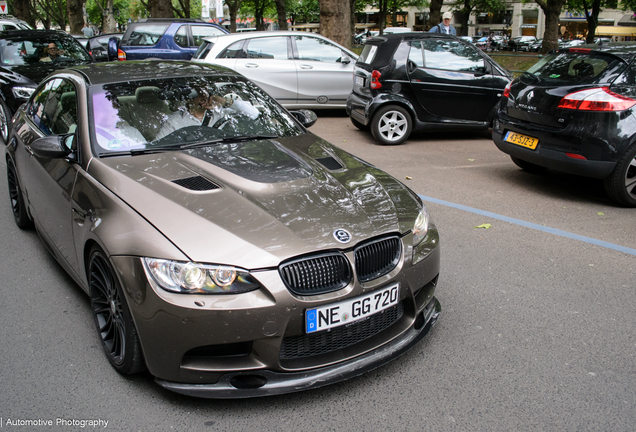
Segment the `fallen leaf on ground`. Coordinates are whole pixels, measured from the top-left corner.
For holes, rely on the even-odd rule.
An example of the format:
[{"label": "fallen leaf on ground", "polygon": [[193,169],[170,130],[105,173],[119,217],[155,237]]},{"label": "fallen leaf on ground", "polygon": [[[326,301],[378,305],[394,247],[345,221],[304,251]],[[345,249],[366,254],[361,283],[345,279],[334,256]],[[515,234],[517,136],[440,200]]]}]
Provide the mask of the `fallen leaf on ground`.
[{"label": "fallen leaf on ground", "polygon": [[405,179],[410,180],[412,180],[412,177],[408,176],[406,176]]},{"label": "fallen leaf on ground", "polygon": [[492,227],[492,225],[488,223],[485,223],[478,226],[473,227],[475,228],[481,228],[488,229]]}]

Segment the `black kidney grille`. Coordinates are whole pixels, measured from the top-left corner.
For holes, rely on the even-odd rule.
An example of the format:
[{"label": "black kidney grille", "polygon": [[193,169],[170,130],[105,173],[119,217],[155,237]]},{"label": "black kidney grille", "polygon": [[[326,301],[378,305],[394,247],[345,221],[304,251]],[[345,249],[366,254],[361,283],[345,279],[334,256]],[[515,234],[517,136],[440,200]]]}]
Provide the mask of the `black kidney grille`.
[{"label": "black kidney grille", "polygon": [[347,286],[351,280],[351,271],[349,263],[345,256],[339,253],[335,253],[307,258],[289,263],[281,265],[279,269],[280,274],[288,289],[294,293],[301,295],[313,295],[335,291],[343,288]]},{"label": "black kidney grille", "polygon": [[284,338],[281,346],[280,355],[280,360],[289,360],[314,356],[331,352],[348,347],[371,337],[386,329],[399,320],[404,315],[404,307],[401,302],[398,305],[375,314],[363,320],[347,325],[312,334]]},{"label": "black kidney grille", "polygon": [[401,240],[397,237],[391,237],[372,242],[364,245],[356,249],[354,253],[355,259],[355,265],[358,278],[362,283],[379,277],[388,273],[395,268],[400,259],[401,253]]},{"label": "black kidney grille", "polygon": [[203,191],[217,189],[220,187],[201,176],[195,176],[187,178],[173,180],[173,183],[177,184],[185,188],[192,190],[199,191]]}]

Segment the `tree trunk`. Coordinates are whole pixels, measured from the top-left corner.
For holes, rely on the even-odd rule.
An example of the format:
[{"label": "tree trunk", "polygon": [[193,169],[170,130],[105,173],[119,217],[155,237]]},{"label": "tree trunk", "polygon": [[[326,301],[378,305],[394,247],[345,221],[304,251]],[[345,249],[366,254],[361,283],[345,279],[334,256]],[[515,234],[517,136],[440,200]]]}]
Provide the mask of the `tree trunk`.
[{"label": "tree trunk", "polygon": [[558,49],[559,21],[559,16],[566,0],[535,0],[543,10],[545,15],[545,29],[541,52],[545,54],[554,49]]},{"label": "tree trunk", "polygon": [[585,10],[585,14],[587,18],[588,28],[588,32],[586,38],[586,43],[594,43],[595,36],[595,32],[598,25],[598,16],[600,12],[600,0],[593,0],[592,6],[592,10],[591,14],[588,13],[587,2],[584,2]]},{"label": "tree trunk", "polygon": [[174,14],[171,1],[169,0],[148,0],[149,12],[151,18],[173,18]]},{"label": "tree trunk", "polygon": [[464,4],[462,9],[461,10],[462,14],[461,15],[462,20],[461,21],[462,26],[461,33],[462,36],[468,36],[468,23],[472,9],[471,1],[469,0],[464,0]]},{"label": "tree trunk", "polygon": [[116,32],[117,28],[117,23],[114,17],[114,0],[107,0],[107,7],[108,9],[107,14],[104,18],[103,23],[103,29],[102,29],[104,33],[111,33]]},{"label": "tree trunk", "polygon": [[15,14],[18,18],[23,20],[29,24],[34,28],[36,28],[36,17],[32,14],[30,5],[28,0],[14,0],[12,3],[13,10]]},{"label": "tree trunk", "polygon": [[286,1],[284,0],[275,0],[277,12],[278,20],[279,30],[288,30],[287,24],[286,7],[285,5]]},{"label": "tree trunk", "polygon": [[66,2],[70,31],[71,34],[81,34],[84,25],[83,8],[83,0],[67,0]]},{"label": "tree trunk", "polygon": [[353,34],[351,32],[351,7],[348,1],[336,0],[320,0],[320,16],[319,33],[324,36],[345,47],[351,48]]},{"label": "tree trunk", "polygon": [[236,21],[238,11],[240,8],[243,0],[225,0],[229,10],[230,22],[230,33],[236,33],[237,26]]},{"label": "tree trunk", "polygon": [[429,23],[431,28],[441,23],[441,8],[443,4],[443,0],[431,0],[430,6],[430,10]]},{"label": "tree trunk", "polygon": [[383,31],[386,26],[386,19],[387,1],[389,0],[379,0],[379,21],[378,25],[379,29],[379,34],[383,36]]},{"label": "tree trunk", "polygon": [[266,6],[266,0],[254,0],[256,31],[262,31],[266,30],[264,22],[264,10]]}]

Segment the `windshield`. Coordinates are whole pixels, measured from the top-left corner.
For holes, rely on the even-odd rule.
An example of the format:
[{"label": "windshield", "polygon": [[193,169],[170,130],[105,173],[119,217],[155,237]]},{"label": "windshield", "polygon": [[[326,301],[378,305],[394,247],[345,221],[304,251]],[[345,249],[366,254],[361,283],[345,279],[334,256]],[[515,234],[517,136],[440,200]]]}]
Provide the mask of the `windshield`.
[{"label": "windshield", "polygon": [[0,40],[0,63],[4,66],[35,65],[41,62],[74,62],[81,61],[90,62],[91,60],[88,54],[74,38],[57,38],[53,37],[31,38],[22,38],[7,38]]},{"label": "windshield", "polygon": [[600,83],[605,82],[612,82],[624,68],[625,63],[617,57],[594,52],[588,49],[578,49],[580,50],[560,51],[549,54],[526,71],[523,76],[530,76],[535,79],[539,79],[545,83],[562,85]]},{"label": "windshield", "polygon": [[93,87],[91,91],[94,152],[101,156],[123,152],[185,148],[216,142],[240,139],[274,138],[300,135],[304,132],[286,111],[276,104],[274,100],[253,84],[242,77],[223,76],[207,77],[198,76],[117,83]]}]

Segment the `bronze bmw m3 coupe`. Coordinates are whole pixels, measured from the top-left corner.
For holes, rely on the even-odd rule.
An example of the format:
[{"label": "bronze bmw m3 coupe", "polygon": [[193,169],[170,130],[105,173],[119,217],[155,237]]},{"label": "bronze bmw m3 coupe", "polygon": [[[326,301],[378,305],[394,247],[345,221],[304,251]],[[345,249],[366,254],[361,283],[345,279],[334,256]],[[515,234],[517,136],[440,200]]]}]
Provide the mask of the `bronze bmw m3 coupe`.
[{"label": "bronze bmw m3 coupe", "polygon": [[144,61],[94,64],[60,71],[46,78],[16,115],[5,154],[11,205],[16,224],[25,229],[33,225],[61,265],[89,295],[98,335],[110,364],[125,375],[148,369],[159,385],[178,393],[211,398],[240,398],[293,392],[339,382],[380,366],[414,346],[434,325],[442,309],[434,295],[440,269],[439,235],[418,195],[383,171],[306,131],[317,118],[311,111],[288,112],[249,80],[226,68],[187,62]]}]

